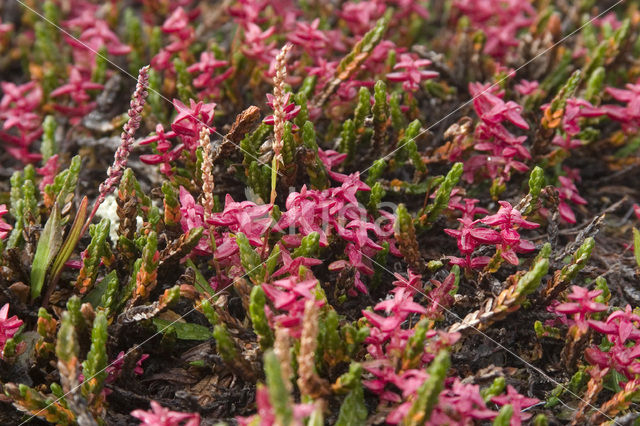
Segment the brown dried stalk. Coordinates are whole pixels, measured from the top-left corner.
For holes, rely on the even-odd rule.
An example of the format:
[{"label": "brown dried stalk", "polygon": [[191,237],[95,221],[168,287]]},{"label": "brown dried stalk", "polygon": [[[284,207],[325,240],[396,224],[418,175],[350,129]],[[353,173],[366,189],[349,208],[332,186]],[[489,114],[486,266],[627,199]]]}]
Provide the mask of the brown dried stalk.
[{"label": "brown dried stalk", "polygon": [[243,137],[252,130],[258,122],[260,115],[260,109],[256,106],[252,105],[237,115],[235,120],[230,130],[225,136],[226,139],[236,144],[240,143]]},{"label": "brown dried stalk", "polygon": [[632,399],[637,395],[640,390],[640,379],[635,379],[627,382],[624,389],[615,394],[612,398],[601,406],[599,411],[595,412],[590,419],[590,424],[600,424],[616,416],[621,411],[627,409],[632,402]]},{"label": "brown dried stalk", "polygon": [[315,370],[315,354],[317,346],[318,322],[319,309],[314,300],[307,300],[305,304],[300,345],[300,349],[298,357],[298,377],[297,384],[303,398],[307,396],[315,399],[329,393],[329,383],[325,380],[319,377]]},{"label": "brown dried stalk", "polygon": [[518,310],[527,295],[533,293],[538,287],[541,280],[548,271],[549,261],[545,258],[540,258],[527,273],[521,276],[513,275],[507,279],[508,287],[501,292],[497,297],[488,299],[484,305],[478,310],[468,314],[462,321],[456,323],[449,327],[449,332],[463,332],[473,330],[481,331],[487,328],[491,324],[504,318],[510,313]]},{"label": "brown dried stalk", "polygon": [[598,395],[603,388],[603,380],[609,369],[607,368],[601,370],[597,367],[595,371],[590,371],[591,377],[587,385],[587,390],[584,397],[582,398],[578,409],[575,413],[570,426],[574,426],[580,424],[584,424],[584,413],[587,407],[592,407]]}]

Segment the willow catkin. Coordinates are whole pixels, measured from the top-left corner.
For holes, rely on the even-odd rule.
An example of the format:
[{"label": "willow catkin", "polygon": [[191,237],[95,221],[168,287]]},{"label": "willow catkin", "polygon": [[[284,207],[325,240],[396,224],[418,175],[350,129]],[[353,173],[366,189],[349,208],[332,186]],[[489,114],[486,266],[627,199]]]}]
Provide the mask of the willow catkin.
[{"label": "willow catkin", "polygon": [[275,75],[273,81],[274,86],[273,93],[274,128],[274,139],[273,148],[275,157],[278,162],[282,161],[281,153],[283,145],[282,139],[286,120],[285,105],[286,101],[285,82],[287,76],[286,61],[286,57],[292,47],[292,43],[286,43],[276,57],[275,62]]}]

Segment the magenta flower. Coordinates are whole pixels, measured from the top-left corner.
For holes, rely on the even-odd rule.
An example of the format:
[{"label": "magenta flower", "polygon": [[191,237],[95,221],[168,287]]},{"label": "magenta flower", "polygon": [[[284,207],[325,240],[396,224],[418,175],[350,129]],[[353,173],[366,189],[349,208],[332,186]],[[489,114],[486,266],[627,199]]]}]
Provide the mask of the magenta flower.
[{"label": "magenta flower", "polygon": [[[214,117],[214,113],[215,103],[196,102],[190,98],[190,106],[185,106],[179,99],[174,99],[173,104],[177,114],[172,123],[171,128],[180,138],[186,148],[193,156],[199,144],[198,140],[201,128],[210,125]],[[214,132],[215,128],[209,127]]]},{"label": "magenta flower", "polygon": [[625,85],[626,89],[608,88],[605,91],[617,101],[627,103],[623,106],[610,104],[601,106],[599,110],[611,119],[621,123],[625,131],[630,132],[637,130],[640,125],[640,78],[635,84],[629,83]]},{"label": "magenta flower", "polygon": [[[290,98],[291,93],[286,93],[286,94],[283,100],[285,117],[285,121],[289,121],[296,117],[300,111],[301,107],[292,102],[293,103],[288,103]],[[274,115],[269,115],[262,121],[266,124],[270,125],[274,125]],[[274,109],[273,102],[274,98],[272,94],[267,94],[267,104],[270,108]],[[292,130],[297,130],[297,126],[294,124],[292,124]]]},{"label": "magenta flower", "polygon": [[87,114],[95,108],[96,102],[91,102],[91,96],[87,92],[90,90],[101,90],[104,86],[100,84],[92,82],[89,76],[82,73],[78,67],[73,66],[70,71],[69,82],[57,88],[50,93],[50,98],[56,98],[64,95],[68,95],[75,105],[74,107],[59,104],[55,104],[54,108],[64,114],[72,118],[71,122],[75,123],[79,122],[80,118]]},{"label": "magenta flower", "polygon": [[[124,365],[125,357],[125,352],[121,350],[118,354],[115,360],[111,362],[109,366],[104,370],[108,373],[106,380],[107,383],[113,383],[118,377],[121,373],[122,369]],[[150,355],[144,353],[137,362],[135,367],[133,371],[135,375],[142,375],[144,371],[142,364]]]},{"label": "magenta flower", "polygon": [[184,187],[180,186],[179,195],[181,217],[180,220],[181,228],[185,233],[194,228],[204,226],[203,236],[194,250],[198,254],[211,254],[209,239],[209,227],[204,224],[204,209],[202,205],[198,204],[190,193]]},{"label": "magenta flower", "polygon": [[613,345],[607,352],[603,351],[595,345],[585,350],[585,357],[587,361],[602,368],[612,368],[624,375],[630,380],[635,378],[640,372],[640,343],[640,331],[637,326],[640,322],[640,316],[634,313],[630,305],[627,305],[624,311],[620,310],[615,311],[604,321],[588,320],[589,327],[601,333],[606,334],[608,339]]},{"label": "magenta flower", "polygon": [[602,312],[608,309],[606,305],[594,301],[594,299],[602,293],[602,290],[595,290],[589,291],[588,289],[578,286],[572,286],[572,292],[566,297],[574,302],[563,303],[555,307],[556,312],[567,315],[574,315],[575,322],[579,329],[583,332],[587,330],[588,324],[586,320],[588,314],[596,312]]},{"label": "magenta flower", "polygon": [[213,78],[213,74],[217,68],[220,68],[228,65],[228,62],[224,60],[220,60],[216,59],[214,53],[206,51],[201,53],[200,60],[187,68],[187,71],[191,73],[202,73],[192,82],[196,88],[201,88],[207,86]]},{"label": "magenta flower", "polygon": [[535,20],[536,12],[530,2],[516,1],[502,1],[498,3],[485,0],[456,0],[453,4],[453,9],[458,10],[470,18],[473,30],[482,30],[486,36],[486,41],[483,52],[497,59],[503,59],[515,47],[519,45],[517,37],[519,30],[530,25]]},{"label": "magenta flower", "polygon": [[561,185],[561,186],[558,190],[560,201],[558,208],[560,216],[567,222],[572,224],[577,222],[576,221],[575,215],[567,203],[568,200],[575,204],[583,205],[587,204],[587,201],[579,195],[577,188],[570,178],[566,176],[559,176],[558,179]]},{"label": "magenta flower", "polygon": [[175,412],[163,407],[155,401],[150,401],[151,411],[144,411],[139,409],[131,412],[131,415],[142,421],[141,425],[148,426],[199,426],[201,421],[199,413],[189,413]]},{"label": "magenta flower", "polygon": [[381,17],[385,10],[385,6],[382,2],[376,1],[361,1],[357,2],[347,2],[342,5],[342,9],[340,12],[340,17],[347,22],[347,24],[352,33],[356,35],[362,35],[371,29],[377,19]]},{"label": "magenta flower", "polygon": [[428,297],[430,304],[427,310],[427,317],[434,319],[439,319],[444,311],[453,304],[454,300],[453,296],[450,294],[454,288],[456,277],[452,271],[443,282],[433,279],[429,282],[433,285],[433,289],[428,293]]},{"label": "magenta flower", "polygon": [[519,83],[514,86],[514,89],[519,93],[526,96],[531,94],[537,90],[539,86],[539,82],[537,81],[530,81],[523,79]]},{"label": "magenta flower", "polygon": [[[6,303],[0,310],[0,353],[1,353],[8,339],[12,338],[16,334],[18,330],[22,325],[23,321],[16,316],[8,317],[9,309],[9,303]],[[0,213],[3,207],[0,206]]]},{"label": "magenta flower", "polygon": [[497,246],[501,251],[501,256],[510,263],[516,265],[519,263],[516,253],[526,253],[534,250],[535,246],[530,242],[526,240],[522,240],[518,232],[518,228],[531,229],[539,228],[539,224],[523,219],[520,212],[505,201],[499,201],[501,207],[495,215],[488,216],[481,220],[482,223],[491,226],[498,226],[500,229],[500,236],[503,242]]},{"label": "magenta flower", "polygon": [[179,144],[175,147],[172,148],[172,143],[169,139],[178,136],[174,131],[165,132],[162,124],[157,124],[155,135],[147,138],[139,142],[139,145],[145,145],[156,142],[157,143],[156,148],[159,154],[144,154],[139,157],[143,163],[152,165],[161,164],[160,171],[168,177],[170,177],[173,173],[170,163],[178,159],[184,148],[184,144]]},{"label": "magenta flower", "polygon": [[541,402],[535,398],[529,398],[519,394],[513,386],[508,385],[506,394],[501,395],[491,398],[491,401],[501,406],[509,404],[513,406],[513,414],[510,422],[510,426],[520,426],[523,420],[526,421],[533,415],[522,410],[525,409]]},{"label": "magenta flower", "polygon": [[490,262],[490,258],[486,256],[480,256],[471,258],[472,253],[482,244],[497,244],[501,242],[501,237],[499,233],[492,229],[475,227],[482,221],[478,220],[473,220],[468,217],[464,217],[458,220],[461,224],[460,229],[444,229],[445,233],[457,239],[458,250],[464,255],[464,258],[449,256],[450,263],[456,265],[469,269],[479,269],[483,268]]},{"label": "magenta flower", "polygon": [[252,22],[249,22],[244,26],[245,30],[244,34],[245,42],[242,47],[242,51],[247,57],[266,64],[270,64],[277,54],[276,43],[272,41],[268,43],[265,41],[275,34],[276,28],[272,26],[263,32],[259,26]]},{"label": "magenta flower", "polygon": [[399,60],[394,67],[394,70],[403,69],[405,71],[398,71],[387,74],[387,80],[395,82],[403,82],[403,89],[409,91],[414,92],[418,90],[422,81],[425,80],[437,77],[440,73],[433,71],[421,70],[420,68],[431,65],[431,61],[424,59],[417,59],[413,54],[401,54]]},{"label": "magenta flower", "polygon": [[6,204],[1,204],[0,207],[0,240],[3,240],[13,228],[11,225],[4,221],[3,217],[8,211]]},{"label": "magenta flower", "polygon": [[29,152],[30,145],[38,139],[42,133],[40,116],[34,111],[39,108],[44,93],[36,81],[32,81],[18,86],[9,82],[0,82],[3,96],[0,102],[0,120],[4,120],[0,134],[0,139],[6,143],[5,148],[8,153],[24,163],[31,163],[39,160],[42,155]]},{"label": "magenta flower", "polygon": [[[276,424],[276,417],[269,398],[268,390],[265,386],[258,384],[256,392],[256,398],[257,414],[249,417],[237,417],[236,419],[241,426],[270,426]],[[293,408],[293,421],[292,426],[301,426],[305,424],[304,419],[311,415],[315,409],[314,403],[296,403]],[[259,417],[259,423],[256,422]]]},{"label": "magenta flower", "polygon": [[295,22],[295,30],[288,35],[287,38],[293,44],[301,47],[313,57],[320,57],[326,54],[329,46],[329,40],[327,36],[323,31],[318,29],[318,28],[321,19],[317,18],[310,23],[304,22]]},{"label": "magenta flower", "polygon": [[504,102],[499,93],[492,93],[488,86],[477,83],[470,83],[469,89],[473,99],[474,108],[481,121],[477,126],[474,133],[475,144],[474,149],[486,153],[471,157],[465,164],[464,178],[469,182],[473,182],[475,176],[478,171],[484,169],[490,178],[494,179],[499,177],[501,182],[509,181],[512,169],[523,172],[528,170],[528,166],[518,160],[531,158],[530,152],[522,145],[528,139],[524,136],[517,137],[508,130],[503,123],[508,122],[522,129],[529,129],[528,124],[521,115],[522,107],[512,101]]},{"label": "magenta flower", "polygon": [[276,310],[283,312],[279,314],[274,313],[269,306],[264,307],[270,324],[275,325],[275,324],[288,329],[291,336],[295,338],[300,338],[301,334],[302,320],[304,312],[304,307],[307,300],[313,300],[319,306],[323,306],[323,301],[316,299],[314,290],[318,282],[309,271],[304,279],[297,276],[291,276],[274,282],[273,284],[263,283],[262,287],[267,297],[271,302]]}]

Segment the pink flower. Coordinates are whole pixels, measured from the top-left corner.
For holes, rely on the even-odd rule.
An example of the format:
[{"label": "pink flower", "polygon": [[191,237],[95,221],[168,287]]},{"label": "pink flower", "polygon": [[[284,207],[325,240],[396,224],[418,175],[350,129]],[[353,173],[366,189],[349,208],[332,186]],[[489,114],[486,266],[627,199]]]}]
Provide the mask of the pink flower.
[{"label": "pink flower", "polygon": [[197,254],[210,254],[209,233],[208,227],[204,224],[204,209],[201,205],[196,203],[193,197],[184,187],[180,186],[179,196],[181,216],[180,221],[182,229],[185,233],[194,228],[204,226],[203,236],[194,250],[195,250]]},{"label": "pink flower", "polygon": [[522,95],[529,95],[536,91],[537,90],[539,86],[539,82],[537,81],[530,81],[523,79],[522,79],[518,85],[517,83],[514,87],[515,90]]},{"label": "pink flower", "polygon": [[151,136],[139,142],[139,145],[145,145],[156,142],[156,149],[160,154],[144,154],[139,157],[143,163],[152,165],[161,164],[160,171],[168,177],[173,174],[170,163],[178,159],[184,147],[183,143],[178,145],[172,149],[172,143],[169,139],[178,136],[174,131],[165,132],[162,124],[157,124],[156,129],[155,136]]},{"label": "pink flower", "polygon": [[528,398],[518,393],[514,386],[508,385],[506,394],[501,395],[491,398],[491,401],[501,406],[508,404],[512,405],[513,409],[513,414],[510,422],[510,426],[520,426],[524,420],[528,419],[533,415],[522,410],[539,403],[540,401],[535,398]]},{"label": "pink flower", "polygon": [[405,90],[414,92],[420,88],[420,83],[424,80],[431,79],[437,77],[439,72],[422,70],[420,68],[431,65],[431,61],[424,59],[417,59],[413,54],[401,54],[399,60],[394,67],[394,70],[400,69],[404,69],[404,71],[398,71],[387,74],[387,80],[395,82],[403,82],[403,89]]},{"label": "pink flower", "polygon": [[474,30],[482,30],[486,36],[486,41],[483,52],[497,59],[503,59],[513,48],[519,45],[517,34],[520,29],[529,26],[534,20],[536,12],[531,3],[517,0],[508,0],[497,3],[491,0],[457,0],[453,3],[453,7],[469,17]]},{"label": "pink flower", "polygon": [[327,49],[329,46],[329,40],[323,31],[318,29],[318,27],[321,19],[317,18],[310,23],[304,22],[296,22],[294,31],[290,33],[287,37],[288,40],[295,45],[302,47],[306,52],[315,57],[319,57],[327,53]]},{"label": "pink flower", "polygon": [[508,122],[522,129],[529,129],[528,124],[521,115],[522,107],[512,101],[504,102],[501,98],[502,94],[493,92],[485,85],[477,83],[470,83],[469,89],[473,99],[474,108],[481,121],[476,128],[474,134],[475,143],[474,149],[487,153],[471,157],[465,164],[464,178],[469,182],[473,182],[476,173],[484,168],[491,179],[499,178],[501,183],[510,180],[511,168],[522,172],[528,170],[528,166],[517,160],[531,158],[530,152],[522,145],[527,140],[526,136],[517,137],[508,130],[503,123]]},{"label": "pink flower", "polygon": [[611,104],[603,105],[598,110],[605,114],[611,119],[620,122],[626,132],[634,132],[640,125],[640,78],[635,84],[629,83],[625,85],[626,89],[620,89],[609,87],[605,91],[616,100],[627,104],[623,106]]},{"label": "pink flower", "polygon": [[91,96],[87,92],[90,90],[101,90],[104,86],[100,84],[92,82],[87,75],[83,75],[79,69],[74,66],[71,69],[68,83],[61,86],[51,92],[49,97],[56,98],[65,95],[69,95],[70,99],[75,103],[74,107],[57,104],[53,105],[57,110],[68,116],[72,117],[72,122],[78,122],[81,117],[87,114],[95,108],[96,103],[91,101]]},{"label": "pink flower", "polygon": [[242,50],[245,55],[250,58],[266,64],[271,63],[277,54],[276,43],[272,41],[266,44],[266,40],[275,34],[276,28],[272,26],[263,32],[259,26],[252,22],[248,22],[245,26],[245,30],[244,34],[245,42],[242,47]]},{"label": "pink flower", "polygon": [[[8,317],[9,309],[9,303],[6,303],[0,310],[0,353],[1,353],[8,339],[12,338],[16,334],[18,330],[22,325],[23,321],[16,316]],[[0,212],[4,208],[0,205]]]},{"label": "pink flower", "polygon": [[3,240],[13,228],[10,224],[6,223],[2,217],[3,216],[7,213],[8,213],[8,208],[7,210],[6,204],[1,204],[0,207],[0,240]]},{"label": "pink flower", "polygon": [[572,286],[572,293],[566,297],[574,302],[563,303],[555,307],[556,312],[567,315],[572,314],[574,315],[574,320],[581,331],[586,331],[588,327],[588,324],[586,320],[588,314],[596,312],[602,312],[608,309],[606,305],[598,303],[593,300],[602,293],[602,290],[597,290],[589,291],[588,289],[578,286]]},{"label": "pink flower", "polygon": [[288,329],[291,336],[298,339],[301,335],[301,330],[304,307],[307,300],[312,300],[320,306],[324,303],[316,298],[314,290],[318,282],[309,271],[304,279],[297,276],[291,276],[274,282],[273,284],[263,283],[262,287],[268,299],[272,302],[275,309],[284,312],[280,314],[274,313],[269,306],[264,307],[269,321],[272,325],[278,324],[280,326]]},{"label": "pink flower", "polygon": [[[292,102],[293,103],[288,103],[290,98],[291,93],[286,93],[283,102],[284,106],[285,120],[289,121],[296,117],[300,111],[301,107]],[[274,125],[274,115],[269,115],[262,121],[266,124],[270,125]],[[274,98],[272,94],[267,94],[267,104],[270,108],[274,108],[273,102]],[[297,130],[297,126],[293,125],[291,130]]]},{"label": "pink flower", "polygon": [[[174,119],[171,125],[171,129],[179,136],[185,147],[193,156],[199,144],[198,140],[200,131],[205,126],[209,126],[214,117],[214,113],[215,103],[196,102],[190,98],[190,104],[187,108],[179,99],[174,99],[173,104],[178,114]],[[209,127],[214,131],[216,129]]]},{"label": "pink flower", "polygon": [[[125,357],[125,351],[120,351],[115,360],[104,370],[108,373],[106,381],[108,383],[113,383],[118,377],[121,373],[122,369],[124,365]],[[133,371],[135,375],[142,375],[144,372],[142,364],[149,356],[148,354],[143,354],[137,362],[135,367]]]},{"label": "pink flower", "polygon": [[609,316],[605,322],[593,320],[588,320],[589,327],[601,333],[606,334],[608,339],[613,345],[607,352],[600,350],[597,346],[593,346],[585,350],[585,358],[592,364],[597,365],[601,368],[613,368],[630,379],[635,378],[637,374],[640,374],[640,362],[637,361],[640,356],[640,331],[637,324],[640,323],[640,316],[634,313],[630,305],[627,305],[624,311],[620,310],[615,311]]},{"label": "pink flower", "polygon": [[539,224],[523,219],[520,212],[505,201],[499,201],[501,207],[495,215],[488,216],[481,220],[482,223],[491,226],[498,226],[500,229],[500,236],[503,242],[497,246],[501,251],[501,256],[510,263],[516,265],[519,263],[516,252],[525,253],[532,251],[536,248],[532,243],[526,240],[521,240],[518,230],[519,228],[532,229],[539,227]]},{"label": "pink flower", "polygon": [[[268,389],[264,386],[259,384],[257,388],[256,395],[257,414],[250,417],[237,417],[236,419],[241,426],[258,426],[270,426],[276,424],[276,419],[274,411],[269,398]],[[300,403],[293,406],[293,421],[292,426],[300,426],[304,425],[304,419],[312,414],[315,409],[314,403]],[[260,422],[257,423],[258,417]]]},{"label": "pink flower", "polygon": [[201,88],[212,85],[212,82],[219,83],[218,79],[212,76],[217,68],[223,67],[228,65],[228,62],[224,60],[220,60],[216,59],[214,53],[206,51],[201,54],[199,62],[195,63],[187,68],[187,71],[191,73],[202,73],[193,81],[194,87]]},{"label": "pink flower", "polygon": [[385,10],[385,5],[377,1],[361,1],[357,2],[347,2],[342,5],[342,9],[339,16],[346,21],[352,33],[356,35],[362,35],[371,29],[377,19],[381,17]]},{"label": "pink flower", "polygon": [[141,425],[148,426],[180,426],[181,424],[184,426],[199,426],[201,422],[199,413],[189,413],[175,412],[163,407],[155,401],[150,401],[151,411],[144,411],[139,409],[131,412],[132,416],[137,418],[142,421]]},{"label": "pink flower", "polygon": [[4,120],[0,134],[0,139],[6,143],[5,148],[9,154],[24,163],[31,163],[39,160],[41,155],[29,152],[30,145],[39,138],[42,132],[40,116],[34,111],[39,108],[44,93],[36,81],[32,81],[18,86],[9,82],[0,82],[3,96],[0,102],[0,120]]},{"label": "pink flower", "polygon": [[577,188],[570,178],[565,176],[559,176],[558,179],[561,185],[561,186],[558,190],[560,201],[558,208],[561,217],[568,223],[576,223],[575,215],[567,203],[568,200],[576,204],[583,205],[587,204],[587,201],[579,195]]}]

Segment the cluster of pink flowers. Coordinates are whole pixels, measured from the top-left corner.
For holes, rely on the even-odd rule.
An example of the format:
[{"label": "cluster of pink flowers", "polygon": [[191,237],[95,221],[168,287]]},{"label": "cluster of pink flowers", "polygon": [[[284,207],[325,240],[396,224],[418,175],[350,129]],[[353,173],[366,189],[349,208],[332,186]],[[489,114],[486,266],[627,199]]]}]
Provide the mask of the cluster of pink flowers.
[{"label": "cluster of pink flowers", "polygon": [[205,51],[201,53],[200,61],[193,64],[186,69],[191,73],[200,73],[193,81],[194,88],[203,89],[199,94],[200,99],[218,95],[220,91],[219,87],[220,83],[229,77],[234,71],[232,67],[228,67],[225,71],[218,75],[214,76],[216,69],[228,66],[228,61],[216,59],[214,53]]},{"label": "cluster of pink flowers", "polygon": [[[157,143],[156,148],[159,154],[146,154],[140,156],[141,161],[147,164],[162,164],[161,171],[168,176],[172,175],[171,167],[171,163],[180,157],[183,150],[186,149],[193,158],[199,145],[199,135],[202,128],[206,126],[215,131],[210,125],[214,117],[214,113],[215,103],[196,102],[191,98],[189,107],[185,105],[179,100],[174,98],[173,105],[177,113],[171,125],[171,131],[166,132],[161,124],[158,124],[156,128],[156,134],[141,141],[139,145],[144,145],[153,143]],[[179,137],[180,143],[173,148],[170,139],[175,138]]]},{"label": "cluster of pink flowers", "polygon": [[590,291],[584,287],[576,286],[572,286],[572,292],[566,297],[573,302],[569,302],[563,303],[555,306],[554,311],[565,315],[573,315],[574,324],[582,331],[586,331],[588,327],[587,318],[592,313],[607,311],[607,306],[601,303],[595,302],[595,298],[601,294],[602,294],[602,290],[594,290]]},{"label": "cluster of pink flowers", "polygon": [[[258,384],[256,395],[257,414],[249,417],[237,417],[236,419],[240,426],[253,426],[257,425],[262,426],[269,426],[277,424],[274,410],[269,398],[268,389],[264,386]],[[311,415],[315,408],[312,403],[300,403],[293,406],[293,421],[292,426],[300,426],[304,425],[303,419]],[[259,417],[259,423],[256,421]]]},{"label": "cluster of pink flowers", "polygon": [[458,10],[469,18],[474,29],[483,31],[486,37],[484,52],[497,59],[505,59],[512,50],[520,44],[517,38],[519,30],[530,25],[535,21],[536,11],[530,2],[518,0],[456,0],[453,4],[453,8]]},{"label": "cluster of pink flowers", "polygon": [[487,153],[473,156],[465,162],[464,178],[471,184],[479,171],[483,171],[492,179],[498,178],[500,184],[509,181],[512,169],[522,172],[528,171],[528,166],[519,160],[531,159],[531,155],[523,144],[526,140],[527,136],[516,136],[505,127],[506,122],[526,131],[530,127],[521,115],[522,107],[513,101],[505,102],[502,98],[503,94],[494,90],[490,90],[488,85],[484,85],[477,83],[472,83],[468,86],[473,99],[473,104],[480,121],[475,130],[474,137],[474,149]]},{"label": "cluster of pink flowers", "polygon": [[588,362],[602,370],[612,368],[630,380],[635,379],[640,372],[640,315],[628,305],[624,310],[617,310],[611,313],[605,321],[591,319],[594,314],[608,311],[608,306],[594,300],[603,292],[599,290],[590,290],[577,286],[573,286],[572,291],[567,297],[570,301],[555,306],[554,311],[562,315],[573,315],[573,320],[566,321],[570,325],[574,324],[583,332],[590,328],[605,335],[610,345],[607,349],[594,345],[585,350],[585,357]]},{"label": "cluster of pink flowers", "polygon": [[160,171],[169,178],[173,173],[171,163],[179,158],[184,148],[184,144],[179,144],[174,147],[169,139],[176,137],[178,135],[173,131],[165,132],[164,128],[161,124],[157,124],[155,135],[147,138],[139,142],[139,145],[145,145],[155,143],[158,154],[144,154],[139,157],[142,162],[151,165],[161,164]]},{"label": "cluster of pink flowers", "polygon": [[404,53],[400,55],[399,61],[394,65],[394,70],[404,70],[402,71],[397,71],[387,74],[387,80],[395,82],[403,82],[402,86],[405,91],[414,92],[418,90],[422,81],[438,77],[439,72],[423,70],[421,68],[431,65],[431,61],[424,59],[418,59],[414,54]]},{"label": "cluster of pink flowers", "polygon": [[2,354],[2,351],[8,339],[12,338],[16,334],[18,330],[22,325],[23,321],[16,316],[8,317],[9,309],[9,305],[7,302],[0,310],[0,354]]},{"label": "cluster of pink flowers", "polygon": [[[370,191],[369,187],[360,180],[358,172],[349,176],[329,171],[330,176],[343,184],[339,187],[322,190],[309,190],[304,185],[300,192],[291,192],[286,201],[286,208],[274,230],[285,231],[289,228],[298,230],[301,234],[285,235],[282,240],[288,245],[295,246],[299,245],[302,237],[314,232],[319,233],[321,246],[327,246],[329,237],[335,234],[347,242],[345,250],[349,260],[340,260],[329,265],[332,270],[341,270],[349,266],[356,267],[355,287],[359,292],[367,293],[367,289],[359,274],[372,275],[373,269],[366,257],[372,256],[378,251],[382,249],[381,242],[388,241],[393,254],[400,255],[393,242],[393,214],[380,210],[384,223],[374,223],[374,219],[358,202],[355,195],[360,191]],[[325,165],[328,169],[344,160],[344,156],[331,152],[323,153],[320,157],[325,159]],[[372,240],[370,232],[377,237],[377,241]]]},{"label": "cluster of pink flowers", "polygon": [[91,81],[89,73],[85,73],[78,67],[72,66],[70,71],[69,82],[57,88],[50,93],[50,98],[57,98],[67,94],[75,105],[70,106],[59,103],[54,104],[54,108],[65,116],[70,117],[71,124],[77,124],[81,119],[95,108],[96,103],[88,92],[102,89],[103,85]]},{"label": "cluster of pink flowers", "polygon": [[267,231],[272,225],[273,221],[269,214],[271,210],[272,206],[268,204],[259,205],[249,201],[236,202],[228,193],[225,199],[225,206],[222,212],[218,213],[214,213],[208,221],[208,223],[217,227],[225,227],[228,231],[221,232],[220,244],[217,242],[217,249],[215,255],[217,260],[228,263],[239,263],[237,258],[238,248],[234,235],[241,232],[245,235],[251,244],[253,246],[261,249],[265,243],[264,236]]},{"label": "cluster of pink flowers", "polygon": [[605,91],[616,100],[627,104],[623,106],[620,105],[610,104],[600,106],[599,110],[611,119],[621,123],[624,130],[629,133],[637,131],[640,126],[640,79],[635,84],[629,83],[625,85],[626,89],[621,89],[609,87]]},{"label": "cluster of pink flowers", "polygon": [[157,70],[173,70],[173,65],[171,60],[174,55],[188,50],[193,42],[195,36],[193,27],[189,25],[190,19],[194,19],[198,12],[197,8],[190,17],[182,7],[178,7],[166,19],[161,28],[164,33],[170,35],[170,43],[165,46],[152,58],[151,63],[152,67]]},{"label": "cluster of pink flowers", "polygon": [[624,311],[618,310],[611,313],[605,321],[588,320],[589,327],[601,333],[605,334],[612,345],[610,349],[604,351],[595,345],[585,350],[585,357],[591,364],[596,365],[602,369],[608,368],[612,368],[624,375],[630,380],[636,378],[640,371],[640,316],[632,310],[631,306],[627,305]]},{"label": "cluster of pink flowers", "polygon": [[[390,424],[399,424],[407,415],[413,402],[413,398],[428,376],[424,369],[433,359],[435,354],[441,349],[453,345],[460,337],[458,333],[448,333],[431,330],[426,333],[427,343],[417,368],[399,369],[400,361],[415,330],[402,328],[409,316],[415,314],[431,316],[431,312],[441,311],[443,307],[442,303],[448,303],[442,296],[449,291],[455,276],[451,273],[442,285],[438,285],[428,294],[433,305],[427,309],[413,300],[416,291],[424,291],[419,275],[415,275],[409,270],[408,280],[396,274],[398,280],[394,282],[393,297],[377,304],[373,310],[386,312],[386,316],[369,311],[361,311],[371,325],[370,334],[366,341],[368,351],[372,359],[364,364],[365,368],[374,378],[362,381],[364,385],[382,400],[396,405],[388,415],[386,421]],[[480,393],[479,385],[462,384],[457,377],[445,378],[445,387],[439,395],[437,404],[432,413],[427,425],[454,424],[469,424],[476,420],[490,420],[496,416],[497,412],[488,409]],[[513,387],[509,386],[506,394],[495,397],[491,400],[498,405],[512,404],[514,408],[511,425],[520,425],[523,420],[527,420],[532,415],[520,411],[539,402],[536,398],[527,398],[519,394]]]},{"label": "cluster of pink flowers", "polygon": [[[497,213],[474,221],[474,215],[480,212],[474,208],[475,200],[465,200],[464,208],[469,210],[464,211],[464,216],[458,220],[461,224],[460,229],[444,229],[447,234],[457,239],[459,251],[463,254],[463,258],[449,256],[450,262],[463,267],[473,269],[480,269],[486,266],[491,259],[486,256],[470,257],[480,245],[487,244],[495,245],[502,258],[513,265],[518,265],[519,261],[516,253],[527,253],[532,251],[536,248],[530,241],[521,239],[518,229],[536,229],[539,224],[525,220],[517,209],[513,208],[510,203],[503,201],[499,202],[501,206]],[[477,227],[481,224],[499,228],[499,232],[489,228]]]},{"label": "cluster of pink flowers", "polygon": [[95,68],[97,53],[104,47],[110,55],[125,55],[131,52],[131,47],[121,42],[116,34],[112,31],[104,20],[97,18],[98,6],[87,2],[83,2],[73,9],[74,17],[62,23],[69,29],[80,31],[80,35],[76,38],[65,35],[66,42],[73,47],[74,63],[82,67],[86,71],[90,72]]},{"label": "cluster of pink flowers", "polygon": [[13,227],[4,220],[3,217],[8,211],[6,204],[1,204],[0,207],[0,240],[3,240],[8,234],[12,229]]},{"label": "cluster of pink flowers", "polygon": [[20,85],[4,81],[0,83],[3,94],[0,104],[0,120],[4,121],[0,133],[0,140],[5,141],[5,150],[15,158],[26,164],[40,160],[40,154],[31,153],[29,150],[33,142],[39,138],[43,131],[41,127],[41,119],[37,111],[42,101],[43,95],[42,89],[36,80]]},{"label": "cluster of pink flowers", "polygon": [[162,406],[155,401],[150,401],[151,410],[147,411],[138,409],[131,412],[132,416],[137,418],[142,421],[141,426],[199,426],[201,421],[199,413],[192,413],[174,412]]},{"label": "cluster of pink flowers", "polygon": [[312,300],[319,306],[323,305],[322,300],[316,300],[314,289],[318,282],[309,271],[306,276],[302,277],[296,274],[280,280],[275,281],[271,284],[263,283],[262,287],[268,299],[272,302],[275,309],[284,313],[276,314],[269,306],[265,306],[265,311],[270,324],[273,326],[277,325],[287,329],[290,335],[294,338],[300,338],[302,330],[302,321],[306,300]]}]

